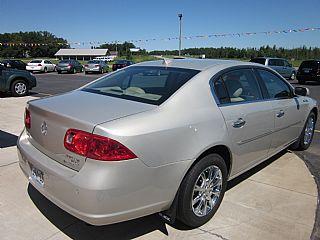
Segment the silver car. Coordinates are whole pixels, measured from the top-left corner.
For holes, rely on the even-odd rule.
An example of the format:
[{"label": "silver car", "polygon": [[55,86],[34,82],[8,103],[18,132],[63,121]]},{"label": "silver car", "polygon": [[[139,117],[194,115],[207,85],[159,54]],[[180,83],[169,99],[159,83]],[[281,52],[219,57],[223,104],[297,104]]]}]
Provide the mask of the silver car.
[{"label": "silver car", "polygon": [[191,227],[197,227],[210,220],[219,207],[226,190],[227,182],[288,147],[301,150],[307,149],[311,143],[318,114],[316,101],[308,97],[308,89],[300,87],[294,88],[276,72],[260,64],[221,60],[179,59],[140,63],[109,74],[77,90],[65,94],[28,102],[25,115],[25,127],[18,141],[18,152],[21,169],[34,187],[51,201],[69,213],[93,225],[102,225],[124,221],[159,212],[167,221],[173,221],[175,217]]},{"label": "silver car", "polygon": [[257,57],[259,58],[254,58],[249,61],[262,64],[271,68],[276,71],[282,76],[287,79],[292,80],[294,80],[296,77],[297,70],[285,59],[279,58],[273,58]]},{"label": "silver car", "polygon": [[105,61],[101,60],[91,60],[86,64],[85,63],[84,68],[85,74],[86,74],[94,72],[104,74],[102,73],[108,72],[109,68],[107,63]]}]

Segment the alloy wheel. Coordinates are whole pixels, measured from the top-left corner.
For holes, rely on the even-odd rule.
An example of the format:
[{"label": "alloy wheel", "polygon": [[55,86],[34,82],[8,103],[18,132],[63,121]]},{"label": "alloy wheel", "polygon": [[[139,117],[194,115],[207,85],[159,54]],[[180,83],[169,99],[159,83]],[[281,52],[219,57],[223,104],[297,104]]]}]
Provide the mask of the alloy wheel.
[{"label": "alloy wheel", "polygon": [[307,122],[305,130],[304,139],[304,144],[307,145],[311,142],[314,131],[314,126],[315,122],[314,121],[314,117],[312,116],[310,116]]},{"label": "alloy wheel", "polygon": [[195,215],[199,217],[203,217],[207,215],[211,212],[219,198],[222,188],[222,172],[217,166],[213,165],[206,168],[199,176],[194,186],[193,191],[192,197],[191,201],[192,209]]},{"label": "alloy wheel", "polygon": [[16,83],[14,87],[15,93],[19,94],[17,95],[22,95],[26,94],[27,90],[27,87],[25,83],[23,82],[20,82]]}]

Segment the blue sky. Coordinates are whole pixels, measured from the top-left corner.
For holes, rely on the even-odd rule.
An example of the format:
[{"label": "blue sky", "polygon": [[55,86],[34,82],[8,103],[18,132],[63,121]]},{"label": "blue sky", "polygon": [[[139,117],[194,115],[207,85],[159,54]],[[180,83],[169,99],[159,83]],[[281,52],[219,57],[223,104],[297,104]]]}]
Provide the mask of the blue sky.
[{"label": "blue sky", "polygon": [[[217,33],[225,33],[248,32],[291,29],[307,27],[320,27],[320,0],[271,0],[267,1],[253,0],[227,0],[223,1],[205,0],[201,1],[187,0],[138,0],[134,1],[124,0],[115,0],[102,1],[94,0],[78,1],[72,0],[64,1],[30,0],[26,1],[10,0],[0,0],[0,33],[9,32],[46,30],[71,41],[77,42],[125,40],[173,37],[178,36],[178,13],[183,13],[183,36]],[[222,46],[241,47],[256,47],[269,44],[290,48],[305,45],[315,47],[320,47],[320,30],[310,32],[282,34],[277,34],[269,36],[263,35],[183,40],[183,48],[194,47],[218,47]],[[148,50],[161,49],[178,49],[178,40],[170,41],[155,41],[135,44]]]}]

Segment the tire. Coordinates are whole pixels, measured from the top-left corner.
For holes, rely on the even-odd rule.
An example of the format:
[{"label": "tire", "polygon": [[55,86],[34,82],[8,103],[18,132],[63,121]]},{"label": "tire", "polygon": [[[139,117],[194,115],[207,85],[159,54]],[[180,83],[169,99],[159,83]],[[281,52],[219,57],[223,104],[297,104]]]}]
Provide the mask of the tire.
[{"label": "tire", "polygon": [[57,73],[60,74],[61,74],[61,71],[58,70]]},{"label": "tire", "polygon": [[18,97],[25,96],[27,95],[29,91],[27,82],[26,81],[22,79],[17,79],[19,80],[15,80],[11,85],[11,88],[10,88],[12,96]]},{"label": "tire", "polygon": [[56,67],[54,67],[53,72],[56,72]]},{"label": "tire", "polygon": [[78,73],[77,72],[76,68],[74,68],[72,72],[74,74]]},{"label": "tire", "polygon": [[305,84],[305,80],[297,78],[299,84]]},{"label": "tire", "polygon": [[310,112],[310,113],[306,121],[303,129],[297,141],[292,145],[291,145],[290,149],[295,150],[302,151],[308,149],[312,142],[316,121],[316,116],[314,112]]},{"label": "tire", "polygon": [[[213,216],[219,207],[223,198],[227,185],[227,168],[224,160],[219,154],[209,154],[201,159],[196,165],[194,165],[184,178],[179,189],[177,218],[185,224],[193,228],[198,227],[209,221]],[[202,184],[208,184],[208,182],[204,183],[202,176],[209,178],[209,173],[211,169],[215,175],[211,180],[216,180],[203,187]],[[201,191],[194,190],[199,184],[201,188]],[[212,203],[211,207],[206,208],[208,203]],[[215,187],[210,185],[214,184],[218,184]]]},{"label": "tire", "polygon": [[44,73],[47,73],[48,72],[46,66],[44,69]]},{"label": "tire", "polygon": [[103,74],[104,73],[104,69],[102,68],[101,67],[100,74]]}]

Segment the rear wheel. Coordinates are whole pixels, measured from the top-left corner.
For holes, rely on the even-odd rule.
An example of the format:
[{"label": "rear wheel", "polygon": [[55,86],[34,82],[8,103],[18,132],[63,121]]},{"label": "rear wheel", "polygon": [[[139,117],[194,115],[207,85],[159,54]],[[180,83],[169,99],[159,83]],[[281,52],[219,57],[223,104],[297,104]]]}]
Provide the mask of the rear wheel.
[{"label": "rear wheel", "polygon": [[227,184],[227,167],[222,157],[217,154],[209,154],[201,159],[186,175],[180,187],[178,202],[178,214],[177,218],[185,224],[191,227],[199,227],[211,219],[219,207],[225,192]]},{"label": "rear wheel", "polygon": [[76,74],[77,72],[76,68],[73,69],[73,74]]},{"label": "rear wheel", "polygon": [[28,88],[27,84],[25,80],[19,80],[21,79],[17,80],[16,80],[12,83],[11,88],[11,92],[13,96],[24,96],[28,94]]},{"label": "rear wheel", "polygon": [[47,68],[45,67],[44,69],[44,73],[47,73]]},{"label": "rear wheel", "polygon": [[314,112],[311,112],[308,117],[306,121],[305,125],[300,135],[298,140],[291,146],[291,149],[296,150],[304,150],[308,149],[311,143],[313,138],[316,120],[316,116]]}]

